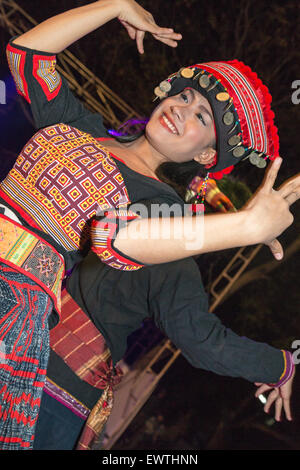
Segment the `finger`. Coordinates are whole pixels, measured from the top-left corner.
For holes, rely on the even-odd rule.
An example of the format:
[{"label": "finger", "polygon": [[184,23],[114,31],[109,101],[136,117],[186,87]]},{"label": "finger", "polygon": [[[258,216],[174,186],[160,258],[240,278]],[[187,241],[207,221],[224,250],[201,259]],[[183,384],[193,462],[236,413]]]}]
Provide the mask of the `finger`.
[{"label": "finger", "polygon": [[273,389],[273,390],[269,395],[266,403],[264,407],[264,411],[267,413],[269,413],[270,408],[279,395],[279,393],[278,389]]},{"label": "finger", "polygon": [[298,200],[299,200],[300,196],[300,178],[297,177],[292,181],[286,184],[278,190],[278,191],[283,198],[288,202],[289,206]]},{"label": "finger", "polygon": [[182,35],[179,33],[175,33],[174,31],[170,30],[170,31],[163,34],[157,34],[153,33],[153,35],[158,36],[164,38],[168,38],[177,41],[182,39]]},{"label": "finger", "polygon": [[270,242],[266,243],[267,247],[268,245],[275,259],[279,260],[283,259],[284,252],[281,244],[277,239],[275,239]]},{"label": "finger", "polygon": [[292,417],[290,403],[290,399],[283,399],[283,406],[286,418],[290,421],[292,420]]},{"label": "finger", "polygon": [[267,391],[271,390],[271,387],[270,386],[266,384],[262,384],[256,391],[255,393],[255,397],[257,397],[261,394],[262,394]]},{"label": "finger", "polygon": [[281,416],[283,401],[281,397],[280,396],[276,399],[275,404],[275,419],[276,421],[280,421],[281,420]]},{"label": "finger", "polygon": [[266,193],[270,193],[271,192],[273,187],[280,167],[282,162],[282,159],[278,156],[271,164],[268,168],[265,178],[265,179],[262,185],[262,189],[261,190]]},{"label": "finger", "polygon": [[177,42],[171,39],[167,38],[166,37],[153,34],[153,37],[157,40],[163,43],[172,47],[177,47]]},{"label": "finger", "polygon": [[148,23],[147,26],[145,24],[145,31],[147,31],[154,35],[155,34],[159,36],[172,36],[178,33],[174,33],[174,30],[171,28],[164,28],[160,27],[155,23],[152,24]]},{"label": "finger", "polygon": [[151,23],[147,29],[147,31],[148,31],[154,35],[162,37],[164,37],[175,40],[181,40],[183,36],[179,33],[174,32],[174,28],[161,28],[156,24],[154,20],[149,20],[150,24]]},{"label": "finger", "polygon": [[134,40],[136,37],[136,29],[134,28],[126,22],[122,20],[119,20],[121,23],[126,29],[130,38]]},{"label": "finger", "polygon": [[296,176],[291,178],[283,183],[278,190],[278,192],[282,197],[286,198],[292,194],[294,193],[300,197],[300,174]]},{"label": "finger", "polygon": [[300,196],[300,190],[296,192],[294,192],[285,198],[286,201],[288,202],[289,206],[291,205],[298,200],[299,200]]},{"label": "finger", "polygon": [[145,33],[144,31],[140,31],[138,30],[136,34],[136,40],[137,48],[140,54],[143,54],[144,52],[143,40],[144,40]]}]

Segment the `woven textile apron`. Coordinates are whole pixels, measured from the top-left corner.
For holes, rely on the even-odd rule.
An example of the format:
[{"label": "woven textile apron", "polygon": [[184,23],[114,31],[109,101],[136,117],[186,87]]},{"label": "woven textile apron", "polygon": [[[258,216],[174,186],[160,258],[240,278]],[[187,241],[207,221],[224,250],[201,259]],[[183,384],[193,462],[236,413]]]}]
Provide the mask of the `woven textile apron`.
[{"label": "woven textile apron", "polygon": [[64,262],[62,256],[50,245],[29,230],[4,215],[0,214],[0,449],[11,450],[32,449],[35,427],[38,415],[42,393],[44,385],[49,354],[49,340],[48,319],[54,307],[60,314],[60,300],[61,284],[64,273]]}]

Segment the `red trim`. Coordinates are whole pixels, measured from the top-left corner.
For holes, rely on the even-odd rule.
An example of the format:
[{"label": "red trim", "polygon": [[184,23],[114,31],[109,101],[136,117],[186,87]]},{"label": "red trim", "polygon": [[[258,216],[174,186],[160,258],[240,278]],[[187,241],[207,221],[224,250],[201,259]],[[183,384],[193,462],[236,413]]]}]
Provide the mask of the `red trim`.
[{"label": "red trim", "polygon": [[11,65],[10,60],[8,60],[8,64],[16,85],[17,92],[22,96],[30,103],[31,103],[29,96],[28,90],[28,86],[25,78],[24,69],[25,69],[26,51],[21,50],[14,47],[10,44],[8,44],[6,50],[13,53],[20,55],[20,66],[18,70],[14,69],[15,74],[19,74],[19,75],[21,79],[24,91],[24,95],[19,89],[17,85]]},{"label": "red trim", "polygon": [[279,141],[278,130],[274,123],[274,119],[275,115],[271,108],[272,97],[268,89],[258,77],[256,73],[252,71],[250,67],[246,65],[242,62],[237,60],[229,61],[229,63],[235,67],[243,73],[251,84],[259,98],[262,109],[267,132],[268,140],[268,147],[270,147],[270,152],[272,159],[273,159],[279,156]]},{"label": "red trim", "polygon": [[108,238],[108,247],[114,256],[122,262],[123,262],[132,266],[141,267],[145,266],[144,265],[139,263],[136,263],[132,261],[127,258],[123,257],[122,255],[115,251],[112,245],[112,239]]},{"label": "red trim", "polygon": [[[134,220],[139,217],[138,216],[138,215],[129,210],[125,211],[127,212],[127,215],[123,215],[119,214],[120,211],[125,209],[117,209],[113,210],[107,210],[104,212],[104,216],[109,219],[113,219],[113,220],[117,218],[118,220],[129,221]],[[110,223],[109,221],[106,223]]]},{"label": "red trim", "polygon": [[23,209],[19,207],[19,205],[12,200],[7,194],[0,189],[0,197],[4,199],[8,204],[16,210],[25,221],[35,228],[41,230],[41,226],[40,228],[36,223]]},{"label": "red trim", "polygon": [[232,166],[226,168],[218,172],[213,173],[209,172],[208,175],[211,178],[216,179],[218,180],[223,178],[223,176],[232,172],[234,168],[233,164]]},{"label": "red trim", "polygon": [[[56,61],[56,55],[50,56],[34,55],[33,58],[33,72],[32,70],[33,75],[36,79],[42,88],[46,96],[48,101],[50,101],[57,96],[60,90],[62,83],[62,81],[60,77],[59,79],[60,81],[56,88],[51,92],[48,87],[45,81],[39,76],[37,72],[39,69],[39,60],[50,61]],[[56,73],[58,73],[57,70]]]},{"label": "red trim", "polygon": [[[274,123],[274,113],[271,109],[272,98],[268,89],[258,77],[256,73],[252,71],[250,67],[245,65],[243,62],[236,60],[230,61],[211,62],[213,64],[228,64],[243,74],[250,87],[255,94],[261,108],[266,131],[267,149],[266,154],[269,155],[271,160],[279,156],[279,143],[278,130]],[[235,93],[230,83],[221,71],[217,71],[210,67],[210,63],[204,63],[202,64],[195,64],[194,67],[202,68],[211,73],[217,78],[219,78],[223,84],[225,83],[233,100],[239,119],[243,135],[243,143],[249,148],[250,140],[248,124],[238,96]],[[255,129],[253,128],[253,133],[255,133]]]},{"label": "red trim", "polygon": [[[112,245],[112,238],[115,233],[118,226],[117,225],[107,221],[106,222],[95,220],[92,221],[92,227],[93,225],[96,229],[98,225],[99,226],[103,228],[109,228],[109,235],[106,240],[106,247],[104,248],[97,248],[93,246],[92,246],[91,250],[97,254],[100,254],[107,249],[108,249],[115,258],[128,265],[139,267],[143,267],[144,265],[143,264],[139,264],[124,257],[122,255],[115,251]],[[105,264],[105,261],[101,259]]]}]

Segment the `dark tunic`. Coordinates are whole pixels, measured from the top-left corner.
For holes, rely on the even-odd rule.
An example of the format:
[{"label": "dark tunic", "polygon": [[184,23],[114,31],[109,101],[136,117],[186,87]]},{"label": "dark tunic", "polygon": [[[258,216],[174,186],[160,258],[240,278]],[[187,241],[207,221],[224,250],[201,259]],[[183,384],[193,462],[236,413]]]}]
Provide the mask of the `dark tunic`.
[{"label": "dark tunic", "polygon": [[[264,343],[259,343],[238,335],[224,326],[214,314],[208,312],[208,299],[204,289],[199,269],[193,258],[157,265],[147,266],[137,271],[129,272],[119,271],[101,263],[95,254],[90,253],[81,263],[76,266],[67,282],[67,290],[84,310],[104,336],[110,349],[114,363],[123,358],[127,345],[127,337],[140,326],[145,318],[152,317],[157,326],[182,352],[186,358],[193,366],[224,375],[244,378],[252,382],[276,383],[284,372],[284,361],[282,352]],[[24,61],[19,92],[30,101],[37,129],[59,122],[63,122],[91,134],[96,138],[109,137],[100,114],[90,112],[71,93],[65,80],[55,72],[53,55],[17,46],[13,46],[21,52]],[[131,170],[126,164],[112,155],[124,179],[132,204],[141,201],[147,204],[155,203],[171,205],[175,203],[183,205],[183,201],[171,187],[164,183]],[[47,374],[53,381],[91,409],[100,397],[101,391],[80,380],[64,362],[52,350]],[[45,61],[49,58],[48,73],[46,64],[41,75],[33,72],[37,59],[42,56]],[[41,81],[51,78],[52,88],[46,88]],[[69,255],[65,253],[67,264]]]}]

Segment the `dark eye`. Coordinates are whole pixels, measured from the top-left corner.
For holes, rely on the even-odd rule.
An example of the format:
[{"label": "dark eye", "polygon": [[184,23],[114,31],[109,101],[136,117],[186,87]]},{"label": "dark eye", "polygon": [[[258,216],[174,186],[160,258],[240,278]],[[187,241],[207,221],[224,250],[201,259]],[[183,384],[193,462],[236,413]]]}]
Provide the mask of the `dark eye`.
[{"label": "dark eye", "polygon": [[187,103],[188,103],[188,98],[186,94],[185,93],[181,93],[181,95],[180,95],[183,100]]},{"label": "dark eye", "polygon": [[197,116],[201,121],[205,126],[206,124],[202,114],[200,113],[198,113]]}]

